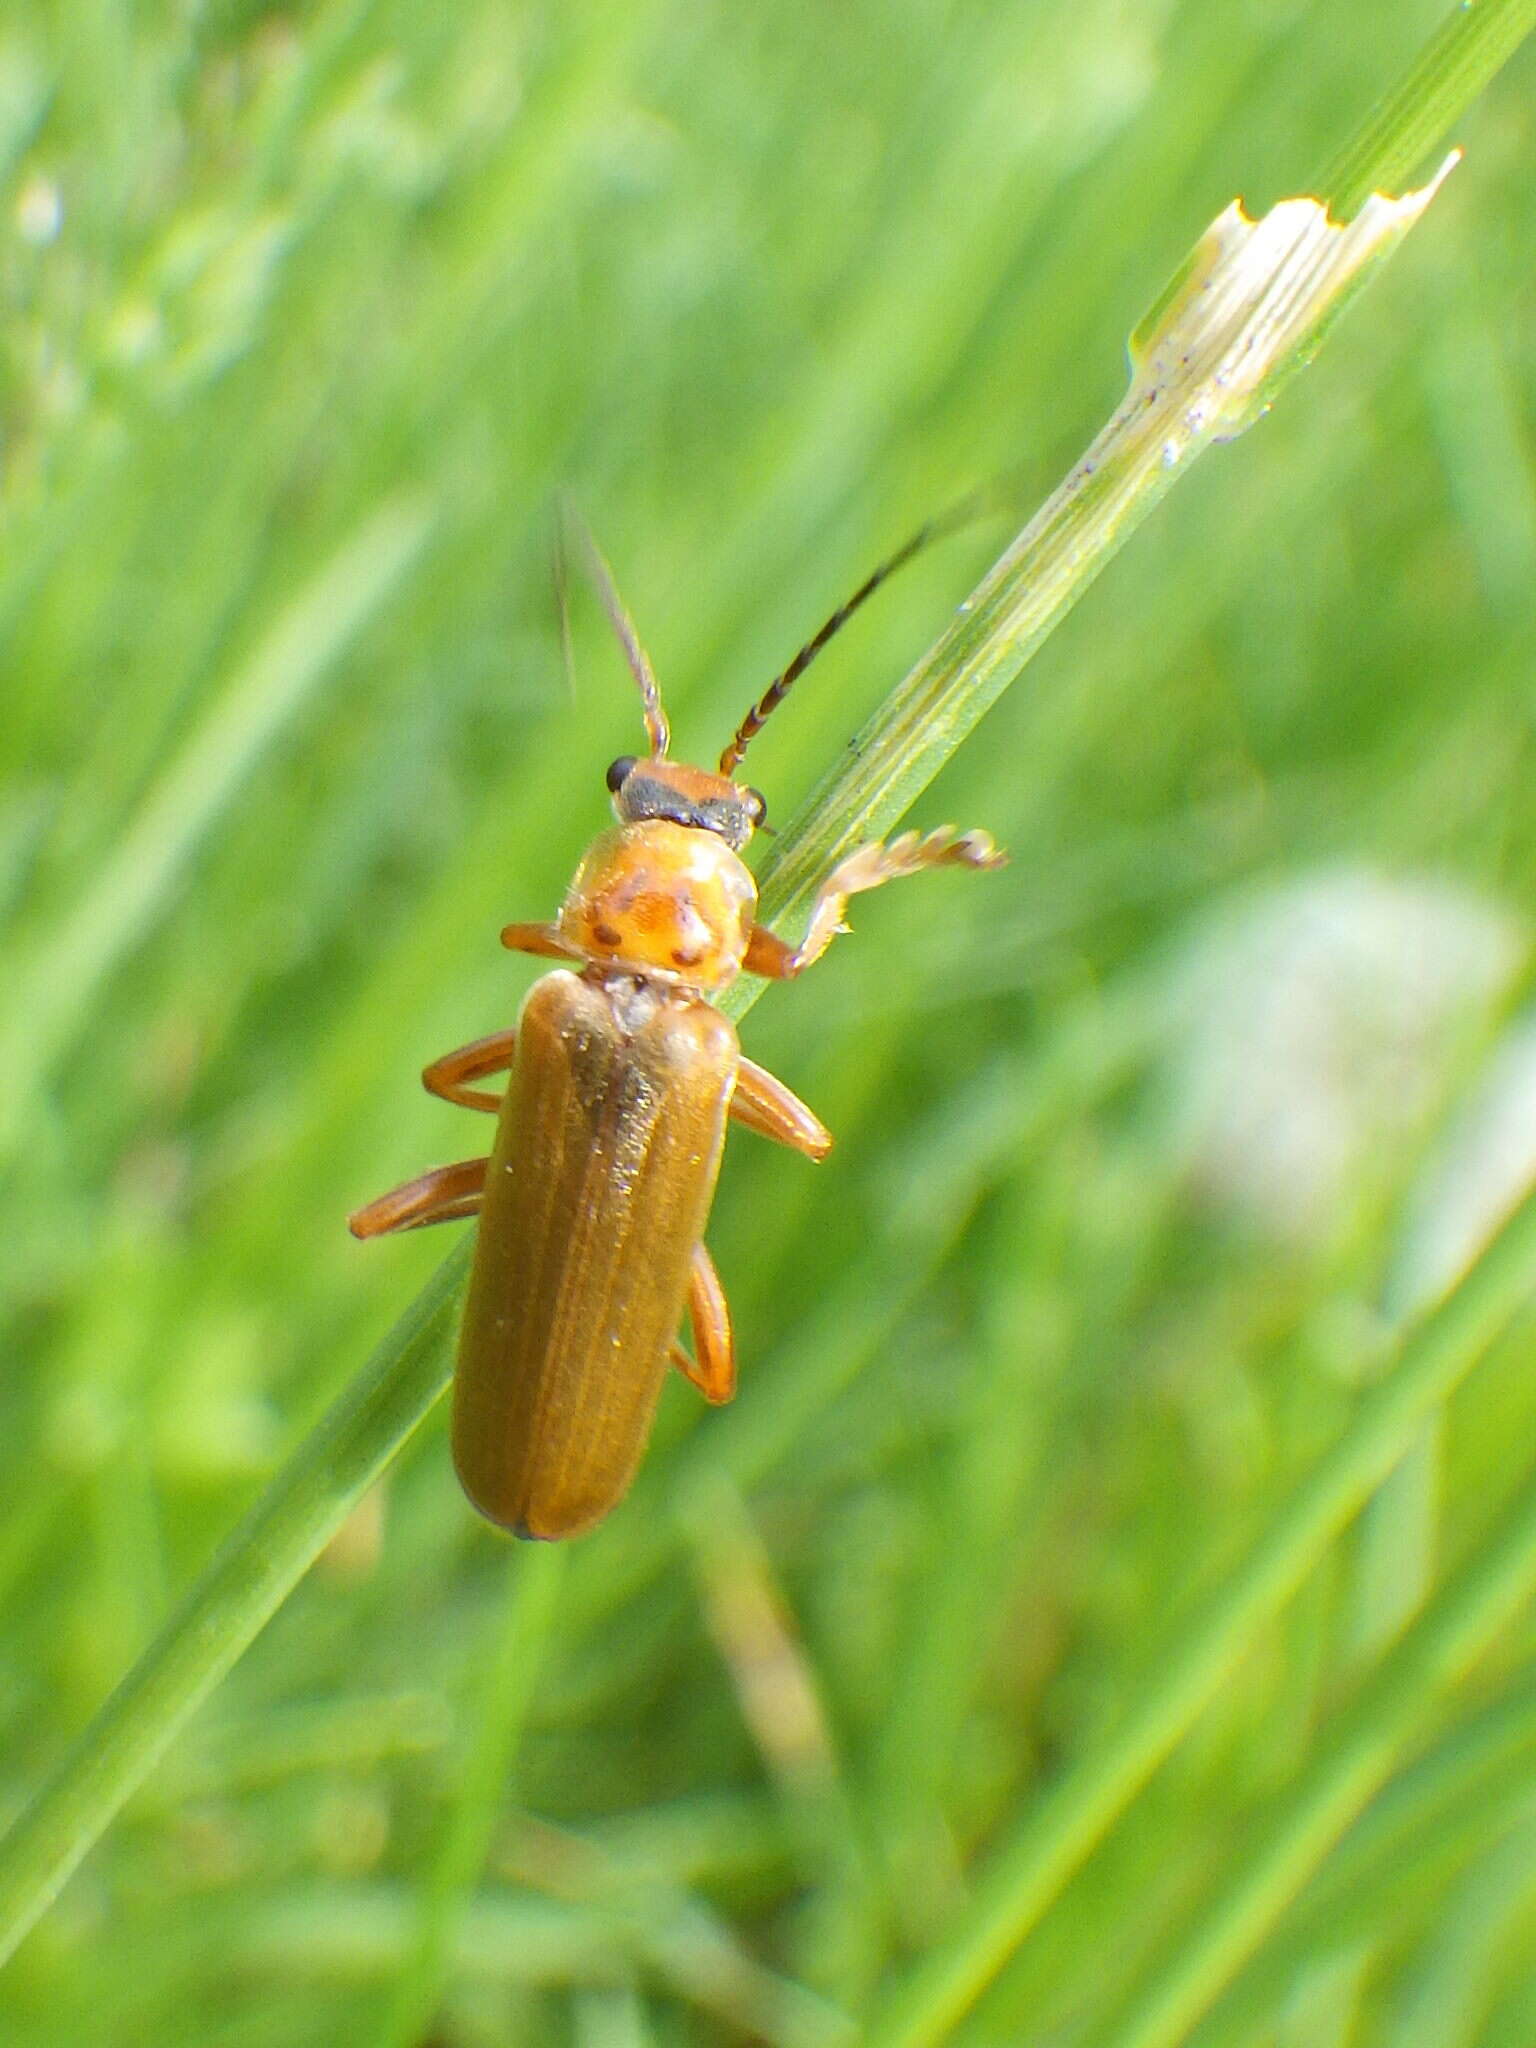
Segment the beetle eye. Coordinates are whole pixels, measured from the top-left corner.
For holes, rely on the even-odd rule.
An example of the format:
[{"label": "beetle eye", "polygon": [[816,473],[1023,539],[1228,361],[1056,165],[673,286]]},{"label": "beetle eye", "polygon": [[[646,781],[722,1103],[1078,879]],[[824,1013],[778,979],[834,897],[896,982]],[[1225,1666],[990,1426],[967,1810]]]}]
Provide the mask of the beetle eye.
[{"label": "beetle eye", "polygon": [[610,792],[617,793],[625,780],[637,764],[637,757],[625,756],[613,760],[606,773],[606,786]]},{"label": "beetle eye", "polygon": [[743,791],[746,808],[755,826],[761,826],[765,822],[767,806],[765,797],[757,788],[749,787]]}]

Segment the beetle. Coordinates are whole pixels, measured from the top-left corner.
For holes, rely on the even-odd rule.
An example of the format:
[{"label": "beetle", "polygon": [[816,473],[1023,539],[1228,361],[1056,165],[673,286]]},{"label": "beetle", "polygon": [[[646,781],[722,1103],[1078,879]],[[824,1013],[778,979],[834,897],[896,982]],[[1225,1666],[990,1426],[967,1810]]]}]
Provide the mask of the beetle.
[{"label": "beetle", "polygon": [[[833,1144],[827,1128],[783,1083],[741,1054],[733,1025],[712,1002],[742,971],[780,981],[798,976],[827,950],[852,895],[937,865],[993,868],[1004,860],[984,831],[909,833],[861,847],[835,866],[818,891],[803,941],[793,946],[756,920],[757,886],[741,855],[766,818],[765,799],[735,773],[749,742],[812,659],[874,588],[953,519],[926,527],[870,576],[749,709],[712,772],[669,759],[670,728],[656,678],[600,552],[583,533],[590,573],[640,692],[649,753],[615,759],[605,777],[617,819],[582,859],[555,922],[509,924],[500,936],[509,949],[568,962],[530,988],[515,1024],[434,1061],[422,1077],[434,1096],[498,1116],[491,1155],[437,1168],[367,1204],[348,1219],[360,1239],[477,1215],[479,1227],[453,1378],[453,1459],[468,1499],[485,1517],[522,1538],[557,1539],[588,1531],[621,1500],[637,1470],[669,1360],[714,1404],[730,1400],[736,1385],[735,1347],[727,1299],[703,1239],[729,1119],[820,1161]],[[692,1357],[675,1340],[685,1310],[694,1336]],[[502,1093],[476,1085],[505,1071]]]}]

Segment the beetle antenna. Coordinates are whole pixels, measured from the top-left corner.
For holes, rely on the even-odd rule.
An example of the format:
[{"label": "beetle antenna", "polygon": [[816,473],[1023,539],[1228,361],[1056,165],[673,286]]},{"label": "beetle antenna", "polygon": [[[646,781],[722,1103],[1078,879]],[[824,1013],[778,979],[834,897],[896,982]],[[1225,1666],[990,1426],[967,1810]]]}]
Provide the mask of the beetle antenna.
[{"label": "beetle antenna", "polygon": [[653,759],[666,756],[670,741],[670,730],[658,683],[635,628],[620,597],[613,574],[590,531],[574,508],[567,503],[563,508],[565,523],[573,530],[581,548],[584,565],[638,686]]},{"label": "beetle antenna", "polygon": [[808,640],[747,713],[719,760],[719,774],[731,776],[749,743],[809,665],[877,589],[929,545],[994,510],[1011,494],[1009,478],[984,486],[919,528],[897,551],[884,560]]}]

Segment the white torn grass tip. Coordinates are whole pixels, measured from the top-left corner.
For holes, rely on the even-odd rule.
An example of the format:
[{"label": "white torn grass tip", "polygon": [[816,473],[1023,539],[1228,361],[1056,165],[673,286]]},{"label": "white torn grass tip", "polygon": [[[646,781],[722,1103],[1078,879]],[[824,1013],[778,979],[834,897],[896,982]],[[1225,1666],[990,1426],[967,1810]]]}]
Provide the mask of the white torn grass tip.
[{"label": "white torn grass tip", "polygon": [[1101,463],[1119,438],[1155,425],[1162,437],[1161,460],[1171,468],[1198,444],[1235,437],[1267,409],[1282,378],[1305,363],[1370,268],[1392,250],[1428,205],[1461,155],[1451,151],[1429,184],[1397,198],[1375,193],[1349,222],[1332,221],[1324,203],[1310,196],[1285,199],[1254,221],[1235,200],[1212,222],[1163,296],[1130,338],[1132,377],[1127,395],[1095,451]]}]

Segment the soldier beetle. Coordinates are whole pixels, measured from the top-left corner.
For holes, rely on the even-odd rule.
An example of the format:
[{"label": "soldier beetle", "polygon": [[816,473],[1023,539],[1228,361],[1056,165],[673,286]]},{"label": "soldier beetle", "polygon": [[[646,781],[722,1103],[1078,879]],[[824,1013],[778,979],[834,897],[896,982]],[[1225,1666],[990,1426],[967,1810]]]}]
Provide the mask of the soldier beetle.
[{"label": "soldier beetle", "polygon": [[[729,1118],[819,1161],[833,1141],[818,1117],[781,1082],[740,1054],[734,1026],[710,1001],[743,971],[776,980],[798,976],[827,950],[851,895],[933,866],[993,867],[1003,861],[987,834],[942,828],[863,846],[834,867],[817,894],[803,941],[794,947],[756,921],[757,885],[740,855],[765,820],[765,799],[735,775],[746,746],[821,648],[886,577],[955,518],[922,529],[835,612],[746,714],[713,772],[669,760],[670,728],[654,674],[600,553],[583,535],[590,573],[640,692],[649,753],[613,761],[606,778],[618,820],[582,859],[556,922],[510,924],[501,935],[507,948],[574,963],[537,980],[515,1024],[433,1062],[422,1077],[430,1093],[499,1118],[491,1155],[438,1168],[372,1201],[348,1220],[359,1239],[476,1215],[480,1224],[456,1361],[452,1429],[454,1461],[468,1499],[486,1517],[523,1538],[557,1539],[589,1530],[624,1497],[642,1453],[669,1360],[713,1403],[732,1398],[737,1367],[728,1303],[703,1239]],[[694,1335],[693,1357],[675,1341],[685,1309]],[[504,1071],[509,1081],[501,1094],[474,1085]]]}]

